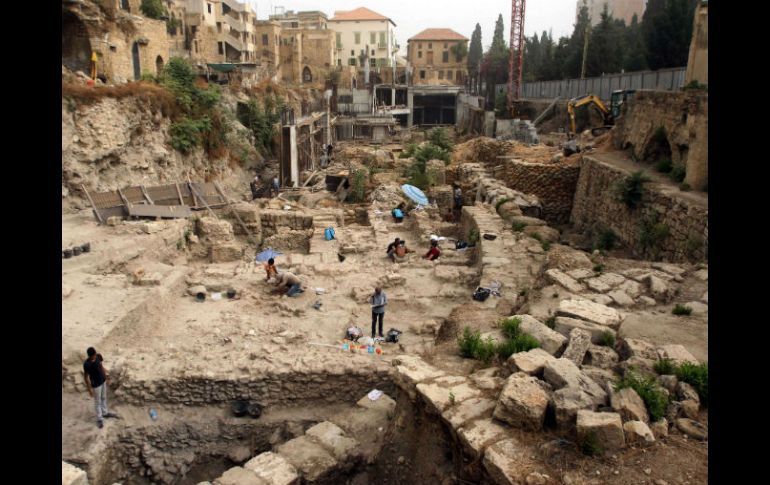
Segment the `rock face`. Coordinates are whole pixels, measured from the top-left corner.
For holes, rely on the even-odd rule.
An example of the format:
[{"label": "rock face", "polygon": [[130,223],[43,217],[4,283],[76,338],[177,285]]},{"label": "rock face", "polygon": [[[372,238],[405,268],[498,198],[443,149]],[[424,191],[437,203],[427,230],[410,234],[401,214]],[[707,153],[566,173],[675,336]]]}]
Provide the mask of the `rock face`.
[{"label": "rock face", "polygon": [[541,348],[536,348],[528,351],[516,353],[511,355],[508,360],[508,364],[513,372],[522,372],[526,374],[539,377],[542,376],[545,364],[547,362],[555,360],[553,356]]},{"label": "rock face", "polygon": [[252,459],[244,465],[244,468],[254,471],[257,476],[266,482],[272,485],[297,485],[299,482],[299,476],[296,469],[285,459],[281,456],[272,452],[265,452]]},{"label": "rock face", "polygon": [[544,380],[550,384],[556,389],[569,388],[574,388],[582,391],[587,394],[595,406],[605,405],[607,398],[607,394],[600,386],[587,376],[571,361],[566,359],[560,358],[551,362],[547,362],[544,367]]},{"label": "rock face", "polygon": [[613,410],[619,413],[624,421],[640,421],[645,423],[649,422],[649,416],[644,402],[634,390],[630,388],[625,388],[618,391],[611,392],[610,400]]},{"label": "rock face", "polygon": [[644,422],[638,421],[627,421],[623,426],[626,442],[630,444],[638,444],[646,446],[654,443],[655,439],[653,434],[649,427]]},{"label": "rock face", "polygon": [[557,269],[548,269],[545,273],[549,280],[555,283],[560,285],[569,291],[575,293],[579,293],[583,291],[583,285],[578,282],[567,274]]},{"label": "rock face", "polygon": [[677,363],[689,362],[695,364],[699,363],[697,359],[684,347],[681,345],[666,345],[657,349],[657,357],[661,359],[669,359]]},{"label": "rock face", "polygon": [[625,360],[636,357],[648,360],[656,360],[658,357],[657,349],[651,344],[643,340],[627,338],[619,340],[618,348],[621,359]]},{"label": "rock face", "polygon": [[700,440],[706,440],[708,436],[708,429],[702,424],[691,419],[683,418],[676,419],[675,424],[680,431],[690,437]]},{"label": "rock face", "polygon": [[584,300],[573,300],[564,300],[560,302],[557,315],[570,317],[584,320],[590,322],[609,327],[615,330],[619,329],[621,323],[623,319],[620,313],[616,310],[600,304]]},{"label": "rock face", "polygon": [[63,461],[62,462],[62,485],[89,485],[86,472],[83,470]]},{"label": "rock face", "polygon": [[532,336],[540,343],[541,348],[550,354],[554,354],[561,350],[567,341],[566,337],[556,332],[530,315],[516,315],[512,318],[519,318],[521,322],[519,328],[522,332]]},{"label": "rock face", "polygon": [[607,332],[616,337],[616,332],[611,328],[582,320],[568,317],[557,317],[555,321],[555,326],[554,330],[565,336],[569,336],[571,331],[576,328],[582,329],[590,334],[592,343],[597,344],[601,343],[603,336]]},{"label": "rock face", "polygon": [[591,343],[591,334],[579,328],[574,328],[570,333],[570,339],[567,347],[561,357],[562,358],[572,361],[576,366],[580,366]]},{"label": "rock face", "polygon": [[218,244],[228,242],[234,239],[233,227],[228,221],[206,216],[198,219],[197,231],[201,237],[203,237],[206,242],[213,244]]},{"label": "rock face", "polygon": [[619,356],[613,349],[608,347],[595,345],[591,344],[589,347],[583,362],[584,365],[597,367],[603,369],[609,369],[614,367],[619,361]]},{"label": "rock face", "polygon": [[535,377],[522,373],[518,373],[510,376],[507,380],[501,393],[496,407],[493,416],[498,419],[520,428],[534,430],[542,429],[549,399],[549,395],[546,389],[547,385]]},{"label": "rock face", "polygon": [[530,450],[516,439],[507,439],[498,442],[488,447],[484,455],[482,463],[487,472],[496,484],[513,485],[524,481],[530,464],[527,459],[530,454]]},{"label": "rock face", "polygon": [[599,413],[586,410],[582,410],[577,413],[577,430],[578,440],[582,442],[587,439],[595,439],[598,444],[604,451],[618,449],[625,446],[625,438],[621,418],[619,414],[615,413]]}]

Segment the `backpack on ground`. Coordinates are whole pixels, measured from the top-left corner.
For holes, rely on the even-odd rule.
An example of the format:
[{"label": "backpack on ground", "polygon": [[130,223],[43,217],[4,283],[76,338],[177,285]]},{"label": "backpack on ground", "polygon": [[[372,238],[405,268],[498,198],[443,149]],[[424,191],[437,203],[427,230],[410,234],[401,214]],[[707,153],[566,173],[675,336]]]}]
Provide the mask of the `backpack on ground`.
[{"label": "backpack on ground", "polygon": [[386,342],[397,343],[402,332],[396,329],[392,328],[387,332],[386,337]]},{"label": "backpack on ground", "polygon": [[463,249],[468,247],[468,243],[464,241],[457,241],[455,244],[455,248],[458,249]]},{"label": "backpack on ground", "polygon": [[490,290],[486,288],[478,287],[475,291],[473,295],[473,299],[477,301],[483,302],[487,300],[490,295]]},{"label": "backpack on ground", "polygon": [[332,227],[328,227],[327,229],[326,227],[324,234],[325,240],[329,241],[335,239],[335,232],[333,228]]}]

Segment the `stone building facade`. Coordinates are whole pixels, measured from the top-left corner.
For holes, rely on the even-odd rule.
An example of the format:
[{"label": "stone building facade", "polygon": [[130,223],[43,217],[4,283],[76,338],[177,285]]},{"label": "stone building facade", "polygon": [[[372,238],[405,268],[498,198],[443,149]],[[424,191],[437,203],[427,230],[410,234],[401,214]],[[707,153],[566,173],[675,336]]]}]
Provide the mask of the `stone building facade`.
[{"label": "stone building facade", "polygon": [[[409,39],[407,58],[409,63],[413,68],[413,85],[464,85],[467,75],[467,50],[469,39],[450,29],[441,28],[437,29],[431,28],[423,31],[417,35]],[[465,51],[464,55],[457,54]]]},{"label": "stone building facade", "polygon": [[646,0],[577,0],[576,13],[576,19],[579,14],[580,10],[584,3],[588,6],[588,11],[592,26],[596,26],[601,20],[601,15],[606,4],[609,12],[613,18],[624,20],[626,25],[630,25],[635,14],[640,23],[646,7]]},{"label": "stone building facade", "polygon": [[695,11],[693,31],[685,79],[685,85],[695,81],[701,84],[708,84],[708,1],[701,1]]}]

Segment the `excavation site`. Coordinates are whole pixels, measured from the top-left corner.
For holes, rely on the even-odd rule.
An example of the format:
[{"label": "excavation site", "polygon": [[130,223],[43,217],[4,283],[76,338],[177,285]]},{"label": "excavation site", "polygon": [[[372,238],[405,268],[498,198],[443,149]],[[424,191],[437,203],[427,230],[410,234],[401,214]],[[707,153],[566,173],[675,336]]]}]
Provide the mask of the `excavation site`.
[{"label": "excavation site", "polygon": [[[62,485],[706,485],[708,478],[708,93],[700,67],[708,2],[691,10],[684,68],[657,71],[651,86],[641,72],[579,79],[510,81],[506,56],[503,77],[473,78],[465,33],[424,25],[397,56],[392,19],[367,7],[330,13],[272,8],[269,17],[250,4],[233,1],[62,0]],[[347,54],[357,42],[352,29],[364,30],[361,66]],[[524,18],[523,1],[513,0],[512,19]],[[522,69],[513,36],[510,68]]]}]

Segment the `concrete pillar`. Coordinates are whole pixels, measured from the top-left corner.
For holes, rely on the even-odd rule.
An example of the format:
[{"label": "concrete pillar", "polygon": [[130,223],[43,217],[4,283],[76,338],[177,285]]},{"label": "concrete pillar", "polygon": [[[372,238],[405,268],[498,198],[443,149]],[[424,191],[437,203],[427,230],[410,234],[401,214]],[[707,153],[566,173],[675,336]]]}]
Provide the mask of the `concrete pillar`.
[{"label": "concrete pillar", "polygon": [[395,106],[396,104],[396,92],[395,88],[391,88],[391,106]]},{"label": "concrete pillar", "polygon": [[407,91],[407,106],[409,110],[407,122],[407,127],[410,128],[413,126],[414,120],[414,97],[413,90],[410,86]]},{"label": "concrete pillar", "polygon": [[299,180],[298,154],[297,139],[297,127],[293,124],[290,128],[290,137],[291,171],[291,177],[289,185],[293,187],[297,187]]}]

